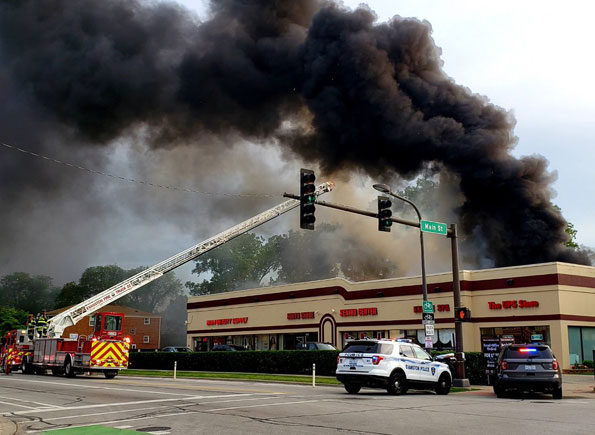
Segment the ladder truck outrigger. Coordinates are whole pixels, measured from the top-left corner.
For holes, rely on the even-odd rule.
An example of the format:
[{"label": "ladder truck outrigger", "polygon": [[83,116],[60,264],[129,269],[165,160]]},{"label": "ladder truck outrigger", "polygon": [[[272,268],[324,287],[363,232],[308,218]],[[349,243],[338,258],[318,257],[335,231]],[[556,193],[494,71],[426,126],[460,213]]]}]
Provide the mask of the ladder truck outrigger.
[{"label": "ladder truck outrigger", "polygon": [[[99,312],[101,308],[153,281],[170,271],[194,259],[212,249],[299,206],[300,200],[291,199],[280,204],[179,253],[52,317],[48,322],[48,336],[29,340],[26,334],[9,332],[12,346],[3,346],[0,350],[0,364],[8,369],[19,369],[24,373],[45,374],[47,370],[51,370],[52,374],[73,377],[79,373],[103,373],[107,379],[115,378],[119,371],[128,367],[130,341],[129,337],[124,337],[122,327],[124,314],[114,312]],[[63,331],[93,313],[95,321],[93,333],[88,336],[82,335],[70,338],[62,338]],[[319,196],[334,189],[334,183],[326,182],[317,187],[314,195]],[[13,345],[21,339],[20,347]],[[20,354],[15,359],[15,351]]]}]

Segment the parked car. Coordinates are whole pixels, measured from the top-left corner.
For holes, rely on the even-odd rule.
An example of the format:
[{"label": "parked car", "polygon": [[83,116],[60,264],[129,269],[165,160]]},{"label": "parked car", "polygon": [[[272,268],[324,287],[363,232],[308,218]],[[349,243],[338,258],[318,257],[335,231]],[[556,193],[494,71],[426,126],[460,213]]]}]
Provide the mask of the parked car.
[{"label": "parked car", "polygon": [[159,350],[161,352],[191,352],[191,349],[187,347],[183,347],[167,346],[169,347],[165,347]]},{"label": "parked car", "polygon": [[562,375],[560,366],[548,345],[518,344],[504,346],[497,360],[496,374],[493,387],[498,398],[505,397],[509,391],[535,391],[551,393],[554,399],[562,399]]},{"label": "parked car", "polygon": [[220,344],[213,346],[212,351],[242,351],[246,350],[246,348],[240,345],[228,344]]},{"label": "parked car", "polygon": [[312,342],[307,342],[305,343],[299,343],[296,348],[296,350],[336,350],[336,348],[330,344],[326,343]]}]

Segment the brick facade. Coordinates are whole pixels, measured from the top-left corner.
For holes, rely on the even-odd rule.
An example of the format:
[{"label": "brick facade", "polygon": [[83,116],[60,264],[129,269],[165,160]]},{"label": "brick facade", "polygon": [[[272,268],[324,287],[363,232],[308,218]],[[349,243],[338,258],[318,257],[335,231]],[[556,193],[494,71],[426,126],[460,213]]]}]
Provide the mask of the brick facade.
[{"label": "brick facade", "polygon": [[[102,308],[100,312],[115,312],[124,314],[123,329],[124,336],[130,337],[131,341],[131,347],[140,350],[155,350],[160,348],[160,339],[161,317],[155,314],[145,312],[124,306],[113,305],[109,305]],[[87,316],[75,325],[66,328],[62,337],[69,337],[71,334],[88,335],[92,334],[94,328],[90,324],[90,320],[94,315]],[[59,309],[48,313],[49,316],[57,314],[64,309]],[[148,343],[145,343],[145,337],[148,337]],[[148,319],[149,324],[145,324],[145,319]]]}]

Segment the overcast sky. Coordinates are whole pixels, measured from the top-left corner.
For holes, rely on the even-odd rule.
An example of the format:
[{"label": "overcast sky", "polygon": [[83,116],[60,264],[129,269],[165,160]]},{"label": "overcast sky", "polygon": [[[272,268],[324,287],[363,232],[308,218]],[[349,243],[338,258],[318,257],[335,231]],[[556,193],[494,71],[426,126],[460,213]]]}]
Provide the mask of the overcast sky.
[{"label": "overcast sky", "polygon": [[[566,219],[578,230],[578,242],[595,248],[595,227],[591,223],[591,216],[595,215],[595,172],[593,168],[595,103],[594,67],[592,21],[595,6],[589,2],[572,0],[563,2],[525,0],[521,1],[503,0],[496,2],[481,2],[469,0],[371,0],[367,1],[345,0],[344,4],[352,9],[366,3],[377,15],[379,21],[386,21],[397,15],[404,17],[414,17],[431,22],[435,42],[442,50],[444,69],[457,83],[467,87],[473,92],[486,96],[491,102],[514,113],[517,120],[515,131],[519,141],[514,153],[517,157],[534,154],[543,155],[549,162],[549,169],[558,175],[554,188],[557,194],[553,201],[560,206]],[[204,16],[208,2],[204,0],[185,0],[181,2]]]}]

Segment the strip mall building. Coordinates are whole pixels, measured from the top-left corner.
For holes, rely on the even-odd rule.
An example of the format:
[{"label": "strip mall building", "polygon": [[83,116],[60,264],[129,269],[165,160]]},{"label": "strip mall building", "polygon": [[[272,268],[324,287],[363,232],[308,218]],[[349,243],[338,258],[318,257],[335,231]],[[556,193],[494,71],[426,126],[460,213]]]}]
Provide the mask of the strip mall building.
[{"label": "strip mall building", "polygon": [[[353,283],[340,278],[216,294],[189,298],[187,344],[197,351],[210,350],[214,344],[238,344],[257,350],[295,349],[301,342],[326,342],[341,348],[347,340],[366,337],[408,337],[423,345],[421,280],[420,276]],[[561,263],[547,263],[532,265],[460,272],[462,305],[471,309],[471,321],[463,323],[464,352],[480,352],[482,338],[513,338],[518,343],[541,341],[549,344],[564,368],[569,368],[573,363],[591,359],[595,343],[595,267]],[[435,312],[435,332],[432,347],[442,349],[454,348],[452,273],[428,275],[428,300],[433,301]]]}]

